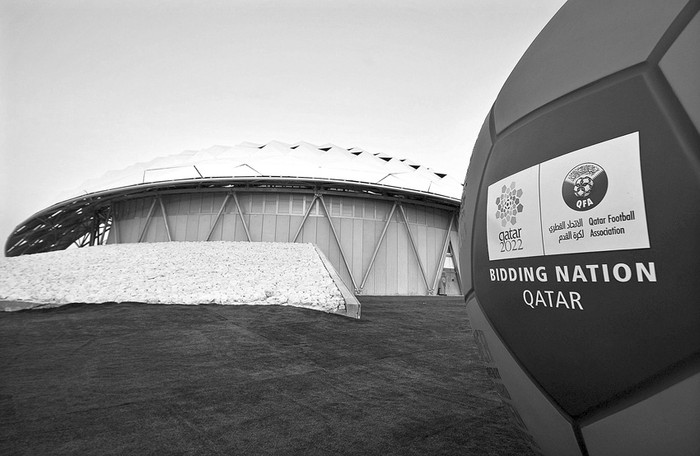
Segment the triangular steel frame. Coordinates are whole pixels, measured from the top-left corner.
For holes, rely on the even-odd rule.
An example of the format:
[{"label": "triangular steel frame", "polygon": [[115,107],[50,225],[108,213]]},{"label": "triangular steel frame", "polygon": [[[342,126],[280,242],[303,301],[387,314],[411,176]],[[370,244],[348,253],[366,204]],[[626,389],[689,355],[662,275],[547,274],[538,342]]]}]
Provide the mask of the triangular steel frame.
[{"label": "triangular steel frame", "polygon": [[347,257],[342,246],[325,201],[321,192],[316,192],[306,212],[294,237],[291,242],[296,242],[311,212],[316,201],[320,201],[324,214],[324,216],[329,222],[333,236],[339,249],[342,259],[352,283],[353,290],[357,294],[360,290],[358,286],[348,262]]}]

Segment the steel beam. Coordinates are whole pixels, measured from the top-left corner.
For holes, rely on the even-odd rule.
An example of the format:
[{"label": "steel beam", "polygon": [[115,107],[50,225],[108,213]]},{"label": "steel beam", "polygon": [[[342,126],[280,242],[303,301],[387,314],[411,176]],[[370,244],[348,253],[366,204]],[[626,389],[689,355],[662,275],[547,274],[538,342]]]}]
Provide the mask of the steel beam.
[{"label": "steel beam", "polygon": [[227,203],[231,195],[231,193],[227,193],[225,198],[214,222],[210,230],[206,239],[208,241],[210,240],[215,228],[225,209]]},{"label": "steel beam", "polygon": [[108,221],[109,223],[109,207],[101,211],[95,211],[98,218],[97,233],[97,241],[98,245],[103,245],[106,232],[109,230]]},{"label": "steel beam", "polygon": [[[30,250],[34,247],[38,246],[45,242],[47,237],[52,236],[56,237],[56,228],[51,228],[43,233],[43,234],[29,241],[22,245],[14,245],[13,252],[16,247],[17,249],[22,248],[20,255],[27,253],[37,253]],[[84,222],[83,224],[78,225],[79,228],[85,228]],[[88,233],[84,233],[81,237],[86,234]]]},{"label": "steel beam", "polygon": [[116,208],[113,208],[111,212],[111,219],[112,217],[111,227],[112,227],[110,231],[113,231],[115,238],[115,244],[119,244],[120,243],[120,239],[118,226],[116,218]]},{"label": "steel beam", "polygon": [[432,294],[432,290],[429,286],[424,267],[419,255],[412,233],[411,229],[406,216],[405,211],[401,204],[399,205],[400,212],[404,220],[407,230],[409,237],[409,239],[420,268],[422,277],[424,281],[428,295]]},{"label": "steel beam", "polygon": [[449,245],[451,245],[451,241],[450,238],[455,216],[453,213],[450,219],[449,225],[447,229],[445,238],[444,240],[440,258],[436,266],[433,283],[432,291],[431,295],[437,293],[438,286],[438,282],[442,272],[448,249]]},{"label": "steel beam", "polygon": [[88,246],[94,246],[97,239],[98,239],[99,229],[99,216],[96,210],[93,214],[92,225],[90,229],[88,241]]},{"label": "steel beam", "polygon": [[107,225],[107,221],[101,213],[97,215],[98,219],[96,233],[97,245],[103,245],[104,237],[106,232],[108,228]]},{"label": "steel beam", "polygon": [[105,238],[107,234],[110,230],[110,226],[105,223],[101,230],[100,231],[98,240],[98,244],[100,245],[104,245],[105,243]]},{"label": "steel beam", "polygon": [[86,239],[89,238],[89,233],[86,233],[83,235],[75,241],[75,243],[78,248],[82,248],[86,246],[88,244],[87,243]]},{"label": "steel beam", "polygon": [[167,219],[167,214],[162,199],[159,194],[157,198],[160,206],[164,221],[168,240],[171,243],[172,239],[171,233]]},{"label": "steel beam", "polygon": [[456,258],[454,253],[455,249],[455,247],[452,242],[452,240],[450,240],[450,250],[452,254],[452,258],[455,271],[459,289],[461,294],[463,291],[460,272],[459,269],[459,261],[456,261]]},{"label": "steel beam", "polygon": [[315,203],[318,198],[318,194],[315,193],[313,198],[309,206],[294,237],[291,242],[296,242],[298,237],[301,232],[306,221]]},{"label": "steel beam", "polygon": [[242,223],[247,237],[247,239],[250,243],[252,241],[251,238],[250,233],[242,212],[237,196],[235,192],[232,193],[239,215]]},{"label": "steel beam", "polygon": [[[357,195],[365,199],[400,201],[405,203],[453,211],[459,203],[458,199],[417,191],[382,186],[352,180],[301,178],[293,177],[224,178],[198,178],[174,181],[136,184],[131,186],[99,191],[91,194],[79,196],[67,201],[53,205],[35,214],[21,224],[17,231],[12,233],[5,244],[5,252],[10,256],[17,256],[22,250],[18,244],[19,238],[25,238],[29,244],[33,244],[38,230],[44,231],[48,221],[65,225],[75,222],[86,215],[77,211],[91,212],[93,208],[137,198],[151,198],[157,195],[177,194],[199,192],[228,192],[232,191],[269,192],[310,193],[321,190],[327,195],[334,194],[350,196]],[[27,251],[42,251],[36,246]],[[42,219],[44,227],[39,226]]]},{"label": "steel beam", "polygon": [[[161,195],[201,193],[219,193],[232,191],[230,186],[195,187],[155,189],[146,187],[143,191],[119,195],[106,197],[104,201],[138,199],[150,196],[155,192]],[[314,186],[310,184],[304,188],[283,186],[275,187],[237,186],[235,191],[247,193],[281,193],[279,192],[291,193],[314,194]],[[359,188],[348,191],[344,190],[342,191],[332,188],[324,188],[323,192],[327,195],[335,195],[353,197],[359,195],[364,199],[368,199],[386,201],[394,201],[398,199],[396,195],[375,194],[364,192]],[[413,199],[399,198],[407,204],[431,207],[450,211],[454,210],[454,206],[450,206],[442,203],[423,199]]]},{"label": "steel beam", "polygon": [[332,221],[331,217],[324,200],[321,194],[317,197],[321,202],[325,213],[331,227],[332,232],[334,236],[340,251],[341,257],[345,265],[351,280],[354,289],[357,294],[357,290],[358,290],[356,282],[353,276],[352,271],[348,263],[340,241]]},{"label": "steel beam", "polygon": [[142,242],[145,237],[148,228],[152,217],[157,200],[157,197],[154,197],[154,198],[148,213],[145,224],[138,240],[138,243]]},{"label": "steel beam", "polygon": [[359,288],[356,293],[361,293],[364,288],[370,272],[374,264],[376,257],[384,239],[396,208],[398,203],[395,200],[394,202],[384,226],[379,239],[376,244],[375,248],[370,260],[368,267],[364,274]]}]

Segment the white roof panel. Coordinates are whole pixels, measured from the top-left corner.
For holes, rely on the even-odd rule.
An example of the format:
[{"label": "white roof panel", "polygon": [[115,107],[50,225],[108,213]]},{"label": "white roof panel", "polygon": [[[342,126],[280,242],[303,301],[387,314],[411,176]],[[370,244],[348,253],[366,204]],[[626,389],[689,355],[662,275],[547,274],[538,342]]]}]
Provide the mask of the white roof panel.
[{"label": "white roof panel", "polygon": [[275,141],[262,145],[244,143],[235,147],[215,146],[198,151],[186,151],[176,154],[157,158],[145,163],[138,163],[121,170],[108,172],[101,178],[87,181],[71,197],[131,185],[172,180],[183,180],[205,178],[231,178],[257,176],[310,178],[348,180],[435,194],[460,199],[462,194],[462,179],[435,172],[427,167],[417,165],[410,160],[394,158],[385,154],[371,153],[356,147],[345,149],[333,144],[318,146],[303,142],[288,144]]}]

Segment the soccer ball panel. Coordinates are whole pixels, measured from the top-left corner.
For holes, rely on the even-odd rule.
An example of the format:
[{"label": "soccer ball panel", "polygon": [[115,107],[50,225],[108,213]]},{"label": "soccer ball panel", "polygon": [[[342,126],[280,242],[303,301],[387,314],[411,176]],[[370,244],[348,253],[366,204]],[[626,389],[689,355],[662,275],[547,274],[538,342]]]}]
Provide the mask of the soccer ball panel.
[{"label": "soccer ball panel", "polygon": [[[460,248],[462,251],[460,255],[460,273],[462,280],[462,289],[465,295],[473,288],[472,279],[472,250],[471,246],[473,230],[474,213],[476,206],[478,192],[474,191],[466,192],[466,184],[463,193],[463,201],[460,207],[459,224]],[[488,115],[478,136],[472,155],[465,182],[469,182],[469,186],[479,187],[485,165],[492,146]]]},{"label": "soccer ball panel", "polygon": [[697,129],[700,130],[700,92],[697,81],[700,76],[700,52],[697,48],[700,44],[700,15],[696,15],[669,49],[660,62],[660,66],[678,98]]},{"label": "soccer ball panel", "polygon": [[[580,456],[581,454],[571,424],[551,403],[539,389],[527,376],[497,336],[483,314],[476,299],[470,299],[467,305],[475,341],[479,349],[481,357],[487,366],[487,370],[496,387],[497,392],[510,412],[512,422],[530,444],[534,451],[548,454]],[[534,442],[529,438],[528,433],[534,438]],[[517,410],[512,404],[518,404]]]},{"label": "soccer ball panel", "polygon": [[[590,456],[602,456],[614,454],[619,456],[668,455],[695,455],[700,447],[700,433],[697,426],[700,421],[700,373],[682,381],[645,400],[589,425],[582,427],[582,432]],[[624,446],[620,445],[621,436],[624,436]]]},{"label": "soccer ball panel", "polygon": [[601,1],[578,0],[567,2],[541,32],[518,63],[504,85],[494,106],[496,132],[499,133],[515,121],[544,105],[583,86],[628,67],[645,61],[676,16],[686,4],[688,0]]},{"label": "soccer ball panel", "polygon": [[[655,88],[641,75],[597,90],[594,86],[587,95],[539,117],[498,139],[489,157],[478,202],[473,246],[474,287],[477,297],[497,333],[532,377],[572,416],[579,416],[699,351],[697,328],[700,324],[700,309],[695,298],[700,292],[700,284],[687,276],[700,268],[700,257],[690,249],[678,249],[677,242],[700,230],[700,219],[694,218],[700,205],[700,181],[688,159],[695,151],[675,137],[676,130],[656,101]],[[636,150],[630,151],[640,163],[640,169],[631,174],[625,160],[615,171],[608,169],[608,190],[599,206],[586,213],[568,209],[560,193],[550,200],[558,200],[560,217],[554,221],[582,222],[585,238],[567,242],[593,246],[577,255],[550,255],[490,261],[485,219],[498,209],[495,201],[487,199],[487,187],[493,184],[495,193],[501,195],[501,182],[538,187],[537,179],[522,180],[508,177],[553,159],[630,134],[639,130]],[[613,221],[629,205],[617,202],[628,193],[618,190],[633,177],[640,180],[640,188],[632,193],[645,207],[649,249],[614,249],[624,234],[609,237],[613,249],[605,252],[594,247],[591,231],[629,229],[637,223]],[[638,268],[637,262],[660,273],[654,282],[625,278],[619,281],[602,278],[602,265]],[[514,229],[525,247],[542,239],[538,223],[536,236],[526,237],[527,226],[519,221],[538,209],[531,205],[518,215],[518,223],[497,229],[505,239]],[[546,280],[522,280],[509,273],[543,266],[548,271]],[[599,269],[599,277],[558,278],[556,271],[590,271],[587,265]],[[559,174],[543,179],[561,187],[573,165],[588,162],[584,158],[563,168]],[[612,150],[601,157],[603,169],[624,151]],[[684,214],[684,224],[672,223]],[[679,190],[685,198],[676,198]],[[514,245],[506,239],[505,247]]]}]

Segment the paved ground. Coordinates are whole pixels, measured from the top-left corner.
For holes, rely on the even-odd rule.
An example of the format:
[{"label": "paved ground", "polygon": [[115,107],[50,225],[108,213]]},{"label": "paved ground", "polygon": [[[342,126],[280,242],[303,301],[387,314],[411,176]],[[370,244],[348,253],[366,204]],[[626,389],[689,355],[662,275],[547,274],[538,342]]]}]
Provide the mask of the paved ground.
[{"label": "paved ground", "polygon": [[232,306],[174,306],[135,304],[71,305],[55,309],[0,313],[0,455],[21,454],[222,454],[457,455],[495,455],[532,454],[510,425],[478,359],[462,299],[363,299],[362,321],[292,307]]}]

